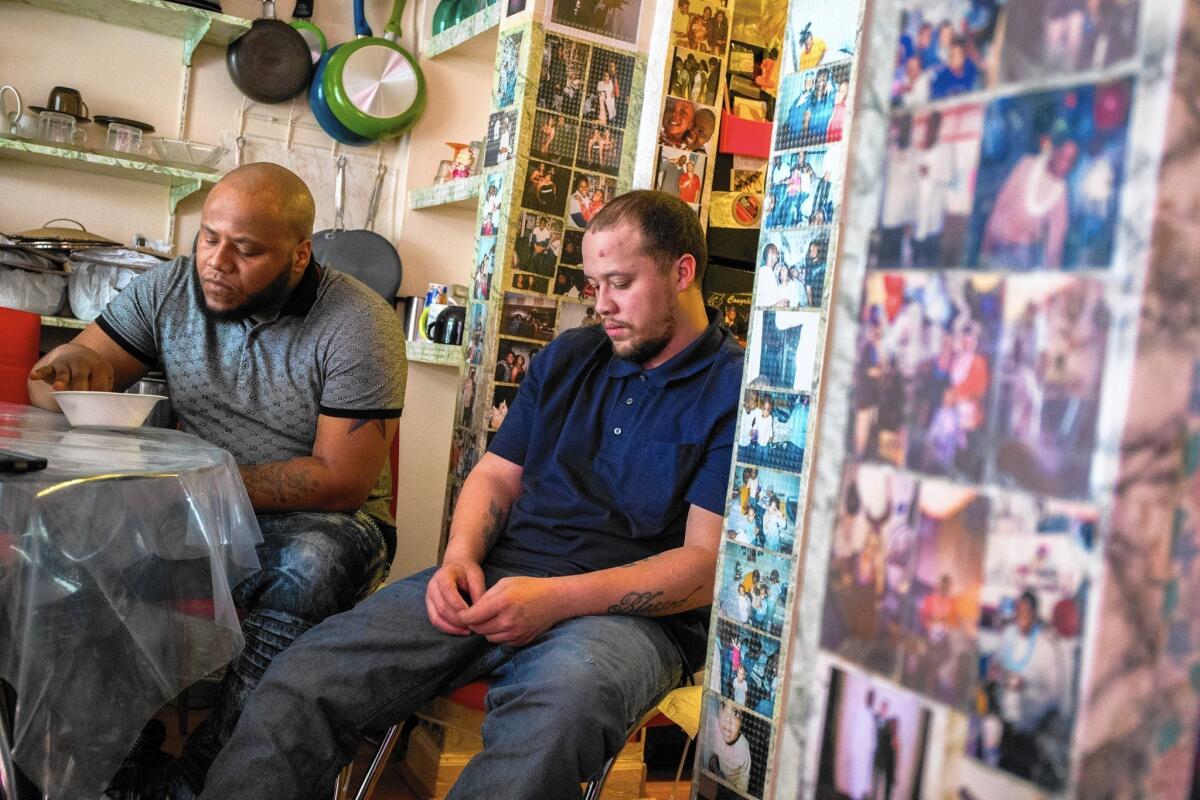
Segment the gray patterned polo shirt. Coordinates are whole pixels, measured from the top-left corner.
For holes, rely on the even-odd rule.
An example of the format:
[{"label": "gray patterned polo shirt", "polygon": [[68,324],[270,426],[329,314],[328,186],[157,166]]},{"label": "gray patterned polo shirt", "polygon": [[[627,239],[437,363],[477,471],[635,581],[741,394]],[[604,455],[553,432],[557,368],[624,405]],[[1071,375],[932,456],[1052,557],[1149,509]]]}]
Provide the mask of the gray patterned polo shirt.
[{"label": "gray patterned polo shirt", "polygon": [[[250,465],[312,455],[318,415],[358,418],[395,418],[401,415],[407,375],[403,327],[392,310],[370,287],[347,275],[312,263],[280,311],[268,320],[213,321],[204,313],[202,292],[192,257],[181,257],[141,275],[115,298],[96,321],[100,328],[129,353],[148,366],[162,365],[172,402],[184,429],[231,452],[239,464]],[[363,510],[387,524],[394,524],[388,509],[392,484],[387,463]]]}]

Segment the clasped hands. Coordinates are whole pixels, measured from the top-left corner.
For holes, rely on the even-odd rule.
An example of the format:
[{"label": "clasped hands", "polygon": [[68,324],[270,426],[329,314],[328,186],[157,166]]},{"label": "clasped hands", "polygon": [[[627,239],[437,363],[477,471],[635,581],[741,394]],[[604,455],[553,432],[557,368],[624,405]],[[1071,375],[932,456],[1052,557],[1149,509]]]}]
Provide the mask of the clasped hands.
[{"label": "clasped hands", "polygon": [[444,563],[430,579],[426,593],[426,605],[431,623],[442,632],[455,635],[479,634],[494,644],[524,646],[563,618],[553,596],[552,579],[517,576],[503,578],[488,590],[480,565],[471,562],[455,561]]}]

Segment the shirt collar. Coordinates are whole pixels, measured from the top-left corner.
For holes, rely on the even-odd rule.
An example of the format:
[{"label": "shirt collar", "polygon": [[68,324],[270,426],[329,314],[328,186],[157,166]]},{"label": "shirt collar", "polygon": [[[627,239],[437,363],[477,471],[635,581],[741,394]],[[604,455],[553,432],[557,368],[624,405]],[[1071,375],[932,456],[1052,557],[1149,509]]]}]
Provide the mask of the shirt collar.
[{"label": "shirt collar", "polygon": [[311,259],[300,281],[293,290],[281,309],[280,315],[306,316],[316,302],[322,276],[322,269],[315,259]]},{"label": "shirt collar", "polygon": [[650,370],[645,370],[638,364],[621,358],[613,354],[608,365],[607,374],[611,377],[623,378],[643,373],[651,383],[657,387],[661,388],[671,381],[686,378],[708,367],[719,352],[728,334],[720,324],[721,316],[716,309],[706,306],[705,311],[709,323],[702,333],[686,347],[666,362]]}]

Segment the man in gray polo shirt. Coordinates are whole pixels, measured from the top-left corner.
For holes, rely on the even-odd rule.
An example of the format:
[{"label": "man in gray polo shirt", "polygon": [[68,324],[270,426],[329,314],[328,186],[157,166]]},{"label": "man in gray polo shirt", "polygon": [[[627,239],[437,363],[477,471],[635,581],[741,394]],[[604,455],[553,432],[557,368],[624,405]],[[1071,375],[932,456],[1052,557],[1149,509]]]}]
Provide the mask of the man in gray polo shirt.
[{"label": "man in gray polo shirt", "polygon": [[234,727],[246,699],[273,658],[309,627],[346,608],[385,577],[395,543],[394,521],[387,510],[391,484],[386,457],[402,409],[407,370],[402,325],[382,298],[358,281],[312,260],[313,197],[299,177],[274,164],[252,164],[232,171],[211,190],[204,206],[195,254],[147,272],[124,290],[92,325],[39,361],[30,374],[30,396],[36,405],[57,411],[51,389],[125,390],[152,366],[162,365],[182,428],[234,453],[265,539],[257,550],[263,568],[234,588],[235,601],[249,612],[242,625],[247,647],[230,665],[212,713],[191,736],[170,775],[171,797],[192,797],[202,786],[207,768]]}]

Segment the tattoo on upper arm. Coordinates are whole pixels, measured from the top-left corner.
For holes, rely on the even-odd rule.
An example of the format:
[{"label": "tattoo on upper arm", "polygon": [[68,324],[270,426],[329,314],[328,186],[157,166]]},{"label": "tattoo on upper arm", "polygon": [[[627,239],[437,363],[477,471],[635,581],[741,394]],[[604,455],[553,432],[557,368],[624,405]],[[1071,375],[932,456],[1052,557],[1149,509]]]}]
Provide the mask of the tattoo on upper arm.
[{"label": "tattoo on upper arm", "polygon": [[484,522],[483,535],[486,550],[490,550],[497,540],[503,529],[507,514],[500,504],[493,499],[490,503]]},{"label": "tattoo on upper arm", "polygon": [[386,438],[386,421],[383,419],[370,418],[372,419],[353,419],[347,433],[353,433],[359,429],[369,424],[376,428],[381,437]]},{"label": "tattoo on upper arm", "polygon": [[607,610],[607,614],[618,614],[648,616],[667,615],[684,608],[692,596],[703,588],[698,586],[682,599],[674,600],[659,600],[665,592],[631,592],[622,597],[619,603],[610,606]]}]

